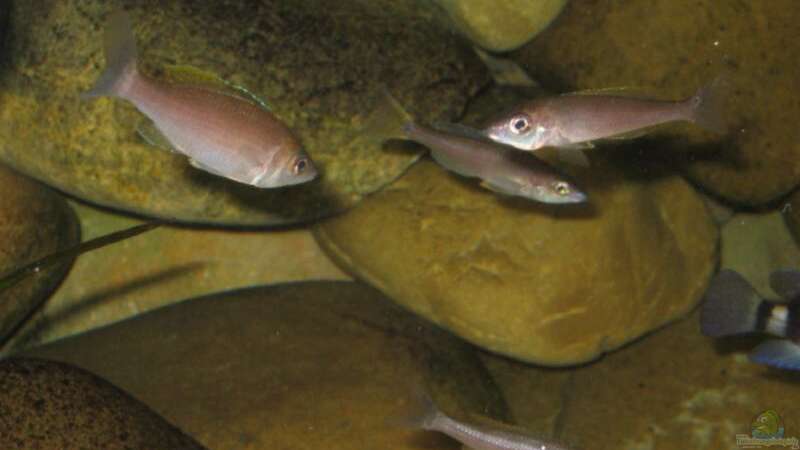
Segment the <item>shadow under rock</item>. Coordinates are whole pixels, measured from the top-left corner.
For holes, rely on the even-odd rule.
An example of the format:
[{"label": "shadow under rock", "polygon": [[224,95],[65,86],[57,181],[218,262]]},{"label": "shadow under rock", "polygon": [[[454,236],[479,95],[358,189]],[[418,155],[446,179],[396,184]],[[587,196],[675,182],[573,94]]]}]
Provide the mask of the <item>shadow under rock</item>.
[{"label": "shadow under rock", "polygon": [[21,327],[19,332],[10,339],[11,344],[5,348],[0,349],[0,353],[6,353],[21,350],[37,340],[46,329],[59,322],[83,314],[92,309],[113,302],[120,297],[130,294],[134,292],[196,272],[204,268],[207,263],[189,263],[135,279],[123,285],[114,287],[90,294],[66,308],[52,315],[46,317],[33,315],[26,319],[34,322],[27,327]]}]

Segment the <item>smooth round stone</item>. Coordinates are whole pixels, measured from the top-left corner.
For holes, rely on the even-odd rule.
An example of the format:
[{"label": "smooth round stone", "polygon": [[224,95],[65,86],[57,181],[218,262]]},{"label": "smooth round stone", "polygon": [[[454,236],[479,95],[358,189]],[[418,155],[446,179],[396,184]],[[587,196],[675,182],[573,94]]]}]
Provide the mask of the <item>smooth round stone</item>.
[{"label": "smooth round stone", "polygon": [[473,52],[445,27],[433,5],[423,6],[412,0],[357,1],[281,0],[265,3],[175,1],[157,8],[145,3],[130,4],[142,70],[156,77],[171,78],[171,65],[189,66],[210,72],[263,98],[274,113],[294,130],[323,174],[319,181],[277,189],[258,189],[190,168],[186,157],[147,145],[135,132],[143,117],[129,102],[113,99],[81,100],[78,95],[91,87],[105,66],[103,52],[103,29],[112,5],[100,0],[43,1],[16,5],[12,12],[8,61],[12,61],[0,83],[0,158],[16,168],[80,198],[109,207],[178,221],[228,225],[273,225],[307,221],[349,208],[363,197],[398,177],[419,155],[381,147],[364,128],[387,88],[419,118],[449,120],[461,112],[469,96],[489,80],[485,68]]},{"label": "smooth round stone", "polygon": [[702,132],[691,125],[666,127],[658,149],[653,149],[653,156],[686,159],[686,168],[691,179],[712,193],[734,203],[752,206],[767,204],[786,194],[800,183],[800,131],[793,120],[800,115],[800,104],[792,94],[800,81],[800,44],[796,38],[800,11],[793,0],[742,3],[707,0],[641,0],[625,1],[602,0],[570,3],[556,23],[515,55],[515,59],[524,65],[549,89],[559,92],[592,89],[626,87],[642,88],[666,99],[686,98],[717,77],[722,77],[721,100],[730,132],[725,136]]},{"label": "smooth round stone", "polygon": [[488,50],[500,52],[512,50],[526,43],[547,27],[563,9],[567,2],[566,0],[505,0],[501,2],[489,0],[436,0],[439,5],[446,10],[458,30],[478,45]]},{"label": "smooth round stone", "polygon": [[[38,183],[14,172],[4,166],[0,166],[0,230],[0,277],[29,263],[75,244],[80,240],[80,229],[76,216],[61,196]],[[14,329],[47,298],[65,276],[72,261],[67,260],[54,267],[29,277],[7,290],[0,292],[0,347]]]},{"label": "smooth round stone", "polygon": [[121,450],[140,449],[203,450],[202,446],[160,417],[146,406],[110,383],[86,371],[70,365],[42,360],[23,358],[11,358],[0,361],[0,447],[6,450],[87,449]]},{"label": "smooth round stone", "polygon": [[681,178],[640,161],[623,158],[622,164],[640,168],[624,170],[620,166],[597,158],[589,169],[575,175],[589,196],[591,204],[576,207],[538,204],[527,200],[499,196],[444,171],[429,161],[416,164],[404,177],[344,215],[338,216],[315,227],[315,234],[322,247],[347,270],[380,289],[397,302],[483,348],[524,361],[555,366],[575,364],[591,360],[687,313],[700,298],[717,261],[718,232],[699,196]]},{"label": "smooth round stone", "polygon": [[789,268],[795,269],[800,268],[800,251],[784,219],[784,215],[780,210],[767,213],[738,213],[721,229],[721,268],[734,270],[739,273],[763,296],[770,298],[780,297],[771,289],[769,281],[770,274],[775,270]]},{"label": "smooth round stone", "polygon": [[400,450],[419,448],[420,439],[428,449],[451,449],[453,442],[433,433],[419,434],[390,425],[408,413],[408,399],[425,386],[442,408],[504,418],[504,404],[472,348],[393,305],[376,290],[353,282],[309,282],[247,289],[209,296],[162,308],[119,323],[29,351],[28,355],[70,362],[100,375],[137,397],[211,449],[245,448],[263,450],[283,448],[324,449],[358,449],[386,447],[387,441]]}]

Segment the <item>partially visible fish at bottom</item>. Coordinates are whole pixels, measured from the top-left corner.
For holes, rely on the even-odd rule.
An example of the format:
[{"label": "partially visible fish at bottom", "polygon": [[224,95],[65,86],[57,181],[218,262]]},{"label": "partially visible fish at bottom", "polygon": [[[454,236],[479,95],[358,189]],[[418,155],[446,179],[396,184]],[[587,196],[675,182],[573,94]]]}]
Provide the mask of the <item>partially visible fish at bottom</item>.
[{"label": "partially visible fish at bottom", "polygon": [[393,425],[398,425],[406,428],[440,432],[458,441],[467,447],[477,450],[570,450],[564,443],[538,436],[522,428],[494,421],[488,418],[468,422],[451,417],[440,410],[427,393],[416,393],[416,398],[412,398],[409,410],[402,419],[390,418],[389,423]]}]

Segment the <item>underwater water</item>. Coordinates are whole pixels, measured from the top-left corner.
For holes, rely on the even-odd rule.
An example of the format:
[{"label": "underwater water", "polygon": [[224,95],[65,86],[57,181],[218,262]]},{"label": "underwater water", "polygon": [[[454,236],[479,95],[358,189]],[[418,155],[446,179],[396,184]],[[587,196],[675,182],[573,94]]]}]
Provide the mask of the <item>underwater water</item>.
[{"label": "underwater water", "polygon": [[677,449],[800,448],[800,206],[796,205],[800,183],[800,43],[796,42],[800,12],[795,1],[577,0],[175,0],[14,0],[0,5],[0,449],[456,449],[668,450]]}]

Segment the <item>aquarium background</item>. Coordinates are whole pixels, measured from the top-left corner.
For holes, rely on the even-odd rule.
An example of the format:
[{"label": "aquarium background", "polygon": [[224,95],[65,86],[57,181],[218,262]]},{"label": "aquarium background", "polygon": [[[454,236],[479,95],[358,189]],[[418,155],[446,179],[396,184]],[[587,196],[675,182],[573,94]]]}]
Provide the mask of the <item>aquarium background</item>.
[{"label": "aquarium background", "polygon": [[[778,268],[798,268],[800,157],[797,30],[800,11],[792,0],[749,1],[619,0],[291,0],[189,1],[16,0],[0,3],[0,163],[0,274],[82,241],[153,220],[168,221],[155,230],[62,262],[0,294],[0,448],[449,449],[461,444],[441,434],[399,427],[396,420],[423,390],[451,416],[505,422],[573,449],[734,449],[752,435],[753,420],[770,409],[780,416],[785,438],[800,437],[797,372],[754,364],[747,357],[763,335],[712,339],[699,331],[699,306],[714,274],[724,267],[738,271],[766,298],[774,298],[768,275]],[[659,100],[685,99],[716,79],[723,81],[722,104],[728,130],[723,136],[686,124],[670,124],[636,139],[603,143],[588,151],[590,167],[566,166],[547,150],[540,155],[573,176],[590,195],[587,206],[548,205],[496,194],[440,168],[420,145],[376,139],[371,117],[387,90],[421,123],[457,122],[475,126],[524,99],[577,91],[622,88]],[[154,148],[136,135],[143,116],[123,99],[81,100],[102,70],[104,18],[123,7],[134,20],[141,70],[154,77],[178,82],[181,67],[197,68],[249,89],[292,128],[324,176],[312,183],[269,190],[256,189],[193,169],[184,156]]]}]

